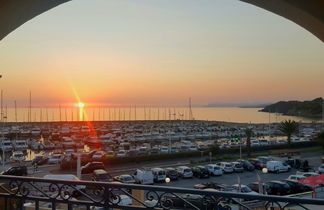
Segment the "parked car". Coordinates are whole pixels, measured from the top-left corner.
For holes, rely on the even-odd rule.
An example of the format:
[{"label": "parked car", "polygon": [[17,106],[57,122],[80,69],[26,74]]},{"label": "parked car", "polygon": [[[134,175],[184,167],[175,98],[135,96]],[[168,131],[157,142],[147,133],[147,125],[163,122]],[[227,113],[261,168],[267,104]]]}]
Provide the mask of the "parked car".
[{"label": "parked car", "polygon": [[233,162],[231,163],[234,171],[235,172],[243,173],[244,169],[242,164],[238,162]]},{"label": "parked car", "polygon": [[256,192],[251,190],[248,186],[244,185],[239,186],[238,184],[235,184],[231,186],[232,190],[230,191],[244,193],[248,194],[257,195],[258,193]]},{"label": "parked car", "polygon": [[110,158],[115,157],[115,153],[112,151],[108,151],[106,155],[107,158]]},{"label": "parked car", "polygon": [[81,167],[81,174],[85,174],[92,173],[95,171],[93,170],[101,169],[105,169],[105,167],[103,163],[101,162],[90,162],[88,163],[84,166]]},{"label": "parked car", "polygon": [[198,189],[215,189],[221,191],[222,191],[228,188],[228,186],[223,184],[221,184],[214,182],[210,182],[208,183],[197,184],[193,186],[195,187],[193,188]]},{"label": "parked car", "polygon": [[266,167],[266,164],[265,164],[259,160],[257,159],[250,159],[248,160],[255,168],[256,169],[261,170]]},{"label": "parked car", "polygon": [[252,190],[258,193],[262,193],[260,191],[260,184],[261,186],[261,191],[262,189],[264,194],[266,191],[266,187],[265,183],[253,182],[247,185],[251,190]]},{"label": "parked car", "polygon": [[138,150],[134,149],[128,151],[127,152],[126,156],[131,157],[139,155],[138,154]]},{"label": "parked car", "polygon": [[291,175],[286,179],[289,180],[293,181],[297,181],[307,178],[305,176],[301,175]]},{"label": "parked car", "polygon": [[318,170],[319,174],[323,174],[324,172],[324,164],[322,164],[322,165],[318,167]]},{"label": "parked car", "polygon": [[152,171],[150,170],[138,169],[134,172],[133,176],[135,180],[136,183],[143,184],[153,184],[154,182],[154,176]]},{"label": "parked car", "polygon": [[39,156],[37,156],[33,159],[32,164],[33,166],[36,162],[37,165],[42,165],[46,164],[49,158],[47,156],[41,155]]},{"label": "parked car", "polygon": [[50,156],[47,162],[49,163],[47,164],[58,164],[62,161],[63,157],[61,154],[54,154]]},{"label": "parked car", "polygon": [[271,181],[264,184],[266,184],[266,188],[267,194],[272,195],[287,195],[291,194],[291,190],[290,186],[286,183],[281,181]]},{"label": "parked car", "polygon": [[209,178],[210,174],[209,176],[209,172],[207,168],[203,166],[197,166],[192,168],[193,176],[200,178]]},{"label": "parked car", "polygon": [[261,156],[257,158],[259,160],[263,163],[265,164],[269,161],[274,161],[274,158],[265,156]]},{"label": "parked car", "polygon": [[209,171],[210,175],[217,176],[221,176],[223,174],[223,170],[219,167],[221,166],[217,166],[216,164],[210,164],[206,165],[206,167],[208,170]]},{"label": "parked car", "polygon": [[236,162],[240,162],[242,165],[244,169],[244,170],[249,171],[254,171],[255,169],[254,165],[252,165],[249,161],[245,160],[239,160]]},{"label": "parked car", "polygon": [[287,180],[281,180],[286,183],[290,186],[291,190],[292,195],[293,194],[297,194],[300,193],[313,191],[313,188],[311,186],[301,183],[295,181]]},{"label": "parked car", "polygon": [[290,171],[291,167],[288,165],[287,165],[280,161],[268,161],[266,165],[266,167],[268,170],[268,172],[278,173],[282,172],[286,172]]},{"label": "parked car", "polygon": [[[199,209],[201,209],[210,210],[215,209],[216,203],[216,202],[208,197],[200,196],[202,195],[190,194],[182,194],[181,193],[180,198],[176,196],[165,197],[167,198],[163,200],[162,203],[164,206],[168,206],[171,202],[172,203],[172,207],[176,209],[193,209],[187,202],[191,203],[192,204]],[[206,202],[201,202],[204,201]],[[165,204],[163,203],[166,202]]]},{"label": "parked car", "polygon": [[152,170],[154,178],[154,182],[165,182],[166,176],[166,170],[161,168],[153,168]]},{"label": "parked car", "polygon": [[318,176],[321,175],[315,172],[299,172],[298,170],[296,174],[299,175],[301,175],[307,177],[314,176]]},{"label": "parked car", "polygon": [[290,159],[292,158],[289,159],[283,162],[286,163],[284,164],[290,165],[291,168],[299,169],[301,167],[302,161],[299,159]]},{"label": "parked car", "polygon": [[105,156],[105,152],[103,151],[99,151],[95,152],[92,156],[92,159],[95,160],[102,160]]},{"label": "parked car", "polygon": [[98,170],[94,170],[93,173],[92,180],[95,181],[105,182],[109,182],[113,181],[113,179],[111,175],[105,170],[101,169],[96,169]]},{"label": "parked car", "polygon": [[221,162],[216,164],[217,165],[222,169],[224,173],[233,173],[234,171],[233,166],[232,168],[232,164],[225,162]]},{"label": "parked car", "polygon": [[120,150],[116,153],[116,157],[125,157],[126,155],[126,151],[124,150]]},{"label": "parked car", "polygon": [[176,169],[172,168],[165,168],[166,172],[166,177],[170,178],[170,180],[177,180],[179,176],[179,175]]},{"label": "parked car", "polygon": [[1,171],[1,175],[5,175],[20,176],[27,176],[28,172],[27,171],[27,167],[25,166],[14,166],[12,167],[11,167],[8,169],[2,172]]},{"label": "parked car", "polygon": [[181,166],[176,169],[178,172],[180,177],[187,178],[192,178],[193,176],[192,170],[188,167],[186,166]]},{"label": "parked car", "polygon": [[125,174],[124,175],[116,176],[114,178],[115,181],[118,181],[122,183],[134,184],[135,182],[135,180],[131,175]]}]

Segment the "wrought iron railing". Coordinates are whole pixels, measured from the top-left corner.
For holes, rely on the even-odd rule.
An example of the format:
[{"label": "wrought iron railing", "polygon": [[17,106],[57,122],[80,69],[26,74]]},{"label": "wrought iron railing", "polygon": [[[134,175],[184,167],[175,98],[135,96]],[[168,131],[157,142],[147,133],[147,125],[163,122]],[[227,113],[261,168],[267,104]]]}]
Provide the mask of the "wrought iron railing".
[{"label": "wrought iron railing", "polygon": [[291,206],[294,209],[313,209],[314,205],[324,208],[324,200],[320,199],[309,199],[278,196],[256,195],[240,193],[209,190],[200,190],[159,186],[153,186],[130,184],[100,182],[84,181],[76,181],[54,180],[38,178],[7,176],[0,176],[0,209],[24,209],[28,210],[37,209],[69,209],[87,209],[140,209],[144,208],[167,209],[257,209],[269,209],[274,206],[274,209],[289,209]]}]

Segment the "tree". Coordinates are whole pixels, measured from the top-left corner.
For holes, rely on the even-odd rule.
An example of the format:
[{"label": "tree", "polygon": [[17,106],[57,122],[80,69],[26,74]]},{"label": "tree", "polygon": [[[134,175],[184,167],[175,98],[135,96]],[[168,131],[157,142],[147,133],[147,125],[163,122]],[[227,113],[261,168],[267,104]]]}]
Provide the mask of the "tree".
[{"label": "tree", "polygon": [[320,146],[322,146],[323,150],[324,148],[324,131],[322,131],[318,133],[317,136],[317,141]]},{"label": "tree", "polygon": [[251,154],[251,138],[254,134],[253,130],[251,129],[253,128],[246,128],[245,131],[245,133],[247,140],[246,144],[247,148],[248,156],[252,155]]},{"label": "tree", "polygon": [[281,122],[278,128],[279,130],[280,131],[287,136],[287,141],[290,146],[291,143],[291,138],[292,134],[296,133],[297,132],[298,132],[299,125],[296,121],[292,120],[286,120]]}]

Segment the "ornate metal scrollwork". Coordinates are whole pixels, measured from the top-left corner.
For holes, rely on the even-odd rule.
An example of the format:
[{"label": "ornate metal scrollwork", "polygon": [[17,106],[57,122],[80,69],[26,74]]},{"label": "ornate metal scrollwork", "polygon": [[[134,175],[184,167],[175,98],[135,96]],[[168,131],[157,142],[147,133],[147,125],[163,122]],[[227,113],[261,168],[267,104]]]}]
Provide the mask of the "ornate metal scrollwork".
[{"label": "ornate metal scrollwork", "polygon": [[[274,207],[281,209],[286,209],[291,206],[297,206],[308,209],[305,204],[324,205],[324,200],[317,200],[294,198],[274,196],[254,195],[213,191],[196,190],[180,188],[172,188],[155,186],[135,185],[97,182],[75,181],[48,180],[36,178],[22,177],[22,178],[7,176],[0,176],[0,182],[5,182],[6,184],[0,186],[0,198],[2,197],[26,200],[32,200],[36,201],[40,198],[43,202],[70,203],[74,205],[82,205],[123,209],[128,207],[125,205],[134,205],[140,208],[179,209],[221,209],[228,210],[235,206],[241,209],[253,209],[252,204],[257,205],[261,204],[263,208]],[[135,195],[132,191],[142,191],[143,195],[139,197]]]}]

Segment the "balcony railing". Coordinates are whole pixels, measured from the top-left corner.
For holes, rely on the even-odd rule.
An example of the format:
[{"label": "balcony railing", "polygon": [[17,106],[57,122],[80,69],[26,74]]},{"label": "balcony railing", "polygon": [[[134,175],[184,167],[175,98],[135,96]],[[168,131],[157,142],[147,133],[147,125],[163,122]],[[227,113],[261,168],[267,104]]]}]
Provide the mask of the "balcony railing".
[{"label": "balcony railing", "polygon": [[78,210],[84,209],[88,210],[93,209],[141,209],[145,208],[166,209],[260,209],[314,209],[317,205],[318,209],[324,208],[324,200],[320,199],[312,199],[296,198],[280,196],[256,195],[231,192],[225,192],[210,190],[198,190],[192,189],[176,188],[169,186],[152,186],[132,184],[109,183],[105,182],[77,181],[54,180],[38,178],[7,176],[0,176],[0,209],[6,210],[11,209],[24,209],[28,210],[35,209],[53,209],[51,210],[59,209]]}]

